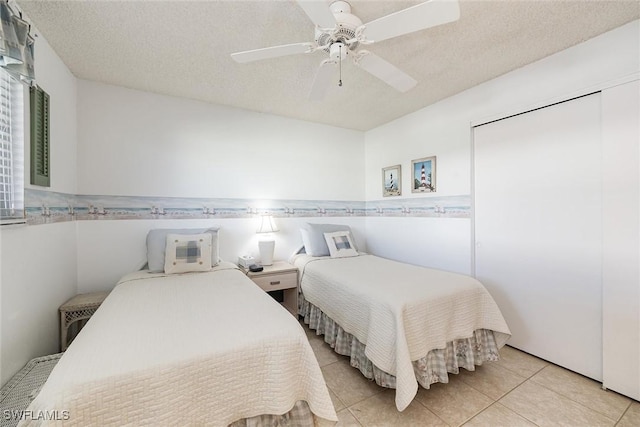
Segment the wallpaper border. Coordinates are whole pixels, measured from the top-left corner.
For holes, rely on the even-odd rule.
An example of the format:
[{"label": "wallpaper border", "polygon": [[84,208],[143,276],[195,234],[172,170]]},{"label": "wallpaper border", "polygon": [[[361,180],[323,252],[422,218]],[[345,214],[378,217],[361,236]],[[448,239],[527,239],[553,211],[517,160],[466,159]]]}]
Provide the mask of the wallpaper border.
[{"label": "wallpaper border", "polygon": [[470,195],[436,197],[403,198],[374,201],[297,200],[266,200],[219,198],[195,198],[127,196],[77,195],[27,188],[25,192],[25,200],[27,223],[32,225],[81,220],[183,219],[234,218],[250,218],[260,214],[268,213],[280,218],[315,217],[420,217],[443,218],[470,218]]}]

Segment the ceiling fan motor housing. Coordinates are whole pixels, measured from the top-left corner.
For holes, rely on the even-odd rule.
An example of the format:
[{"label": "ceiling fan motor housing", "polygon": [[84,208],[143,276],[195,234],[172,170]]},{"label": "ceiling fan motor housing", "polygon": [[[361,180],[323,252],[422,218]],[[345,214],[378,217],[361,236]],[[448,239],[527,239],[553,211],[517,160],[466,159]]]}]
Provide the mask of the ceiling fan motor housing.
[{"label": "ceiling fan motor housing", "polygon": [[[315,37],[316,43],[320,46],[331,45],[324,49],[329,54],[332,59],[344,59],[349,54],[349,50],[355,50],[359,44],[356,40],[350,43],[346,42],[355,38],[357,28],[363,25],[362,21],[356,16],[351,13],[351,6],[345,1],[335,1],[330,5],[330,9],[334,16],[337,23],[335,28],[330,31],[322,31],[316,27],[316,32]],[[342,55],[334,58],[333,47],[334,43],[339,43],[343,44],[342,51],[346,53]],[[335,50],[340,50],[338,46]]]}]

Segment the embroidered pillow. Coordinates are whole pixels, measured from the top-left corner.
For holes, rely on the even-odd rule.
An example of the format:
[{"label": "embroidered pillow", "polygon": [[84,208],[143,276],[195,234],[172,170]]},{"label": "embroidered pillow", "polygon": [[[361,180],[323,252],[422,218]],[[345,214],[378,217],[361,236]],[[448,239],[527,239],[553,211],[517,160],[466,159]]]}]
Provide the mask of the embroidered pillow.
[{"label": "embroidered pillow", "polygon": [[148,232],[146,241],[147,245],[147,258],[149,271],[153,273],[160,273],[164,272],[166,241],[167,234],[192,235],[206,233],[212,234],[212,242],[211,263],[212,267],[218,264],[219,260],[218,251],[218,233],[219,227],[211,227],[207,229],[200,228],[176,229],[153,229]]},{"label": "embroidered pillow", "polygon": [[164,271],[168,274],[191,272],[209,271],[212,267],[211,253],[212,249],[212,235],[208,233],[183,235],[177,234],[168,234],[166,238],[165,259]]},{"label": "embroidered pillow", "polygon": [[351,257],[358,256],[358,253],[353,243],[350,232],[346,231],[337,231],[339,232],[323,233],[329,250],[330,255],[332,258]]}]

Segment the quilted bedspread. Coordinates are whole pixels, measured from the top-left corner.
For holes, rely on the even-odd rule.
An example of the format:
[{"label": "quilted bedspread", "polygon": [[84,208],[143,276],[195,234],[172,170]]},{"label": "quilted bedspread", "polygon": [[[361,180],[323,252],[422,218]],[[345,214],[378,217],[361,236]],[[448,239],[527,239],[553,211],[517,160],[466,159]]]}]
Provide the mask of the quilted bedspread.
[{"label": "quilted bedspread", "polygon": [[[166,276],[143,271],[125,275],[72,343],[29,408],[29,414],[65,414],[64,425],[204,425],[225,426],[236,420],[264,414],[282,414],[292,409],[297,400],[307,401],[314,415],[331,420],[337,418],[320,369],[301,325],[281,306],[228,262],[210,272]],[[23,420],[23,425],[56,424],[56,421]]]},{"label": "quilted bedspread", "polygon": [[376,366],[386,372],[396,376],[396,407],[402,411],[410,404],[417,392],[418,386],[411,361],[424,357],[430,350],[446,348],[446,343],[452,340],[471,337],[476,329],[488,329],[493,331],[499,348],[505,344],[510,335],[510,331],[496,303],[483,285],[470,276],[410,265],[370,255],[345,258],[313,257],[306,255],[296,255],[292,262],[301,269],[301,288],[305,298],[320,309],[366,346],[365,354]]}]

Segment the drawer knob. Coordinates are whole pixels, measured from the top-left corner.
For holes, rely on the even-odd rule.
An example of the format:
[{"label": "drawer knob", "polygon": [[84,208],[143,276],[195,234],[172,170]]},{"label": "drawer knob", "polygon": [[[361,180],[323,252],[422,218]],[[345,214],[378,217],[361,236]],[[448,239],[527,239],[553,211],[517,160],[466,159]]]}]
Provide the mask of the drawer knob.
[{"label": "drawer knob", "polygon": [[275,285],[279,285],[280,283],[280,281],[274,281],[270,282],[270,285],[275,286]]}]

